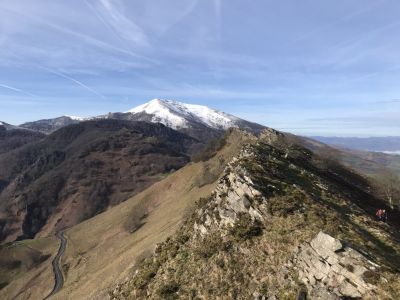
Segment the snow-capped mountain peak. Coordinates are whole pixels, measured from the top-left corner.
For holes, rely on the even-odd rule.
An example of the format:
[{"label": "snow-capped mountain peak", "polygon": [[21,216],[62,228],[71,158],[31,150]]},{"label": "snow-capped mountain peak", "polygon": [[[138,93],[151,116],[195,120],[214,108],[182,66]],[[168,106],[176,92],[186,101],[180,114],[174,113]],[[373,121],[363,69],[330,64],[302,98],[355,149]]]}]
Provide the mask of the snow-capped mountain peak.
[{"label": "snow-capped mountain peak", "polygon": [[138,106],[125,112],[117,112],[104,114],[91,117],[63,116],[50,119],[43,119],[18,125],[22,128],[33,130],[48,134],[65,126],[91,120],[111,119],[131,121],[140,121],[156,123],[161,123],[168,127],[178,130],[182,130],[186,133],[190,132],[194,136],[204,139],[204,136],[209,136],[216,137],[218,132],[226,130],[232,127],[235,127],[257,133],[266,127],[261,125],[249,122],[234,116],[202,105],[189,104],[180,102],[174,100],[154,99],[146,103]]},{"label": "snow-capped mountain peak", "polygon": [[175,129],[184,128],[189,128],[191,122],[199,123],[212,128],[225,130],[231,127],[238,127],[239,118],[210,108],[205,106],[184,103],[173,100],[155,99],[136,107],[126,112],[133,114],[133,115],[143,113],[151,115],[151,121],[162,123],[167,126]]},{"label": "snow-capped mountain peak", "polygon": [[168,105],[167,100],[154,99],[146,103],[138,106],[126,112],[133,114],[133,115],[141,113],[145,113],[151,115],[151,122],[157,122],[162,123],[167,126],[173,128],[184,128],[188,127],[188,124],[184,117],[177,114],[174,109],[170,109],[172,105]]}]

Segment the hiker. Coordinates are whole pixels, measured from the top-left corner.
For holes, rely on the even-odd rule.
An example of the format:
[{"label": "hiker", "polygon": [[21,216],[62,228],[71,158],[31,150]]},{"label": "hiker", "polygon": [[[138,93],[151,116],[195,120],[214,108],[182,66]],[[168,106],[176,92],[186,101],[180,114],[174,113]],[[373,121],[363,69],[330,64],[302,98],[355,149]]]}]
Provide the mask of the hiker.
[{"label": "hiker", "polygon": [[387,222],[387,213],[385,209],[383,210],[382,211],[382,220],[383,222]]},{"label": "hiker", "polygon": [[376,215],[379,221],[382,221],[383,219],[384,213],[382,212],[385,212],[381,209],[378,209],[376,213]]}]

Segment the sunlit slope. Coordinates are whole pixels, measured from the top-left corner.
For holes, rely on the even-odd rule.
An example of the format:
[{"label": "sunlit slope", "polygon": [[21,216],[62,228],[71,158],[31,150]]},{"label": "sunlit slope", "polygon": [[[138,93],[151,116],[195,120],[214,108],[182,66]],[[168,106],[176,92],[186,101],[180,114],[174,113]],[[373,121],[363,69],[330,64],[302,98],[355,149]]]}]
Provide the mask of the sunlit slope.
[{"label": "sunlit slope", "polygon": [[126,277],[137,262],[152,251],[157,243],[164,240],[176,231],[185,215],[199,198],[208,196],[215,187],[217,180],[221,175],[226,163],[238,152],[240,148],[251,136],[234,129],[227,137],[225,146],[209,160],[191,164],[174,173],[162,181],[155,184],[143,192],[110,210],[78,225],[67,231],[68,245],[67,250],[62,260],[65,277],[65,287],[54,297],[58,299],[82,299],[99,296],[106,293],[105,289],[120,279]]},{"label": "sunlit slope", "polygon": [[0,299],[42,299],[50,292],[53,287],[53,276],[51,262],[58,248],[58,243],[56,237],[50,237],[31,240],[26,240],[0,246],[0,281],[1,285],[0,294]]}]

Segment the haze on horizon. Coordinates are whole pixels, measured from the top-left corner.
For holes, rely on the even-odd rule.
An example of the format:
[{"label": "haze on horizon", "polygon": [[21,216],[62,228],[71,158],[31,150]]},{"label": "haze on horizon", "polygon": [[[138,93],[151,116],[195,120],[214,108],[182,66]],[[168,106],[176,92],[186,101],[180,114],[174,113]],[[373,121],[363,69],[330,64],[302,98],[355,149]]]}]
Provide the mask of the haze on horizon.
[{"label": "haze on horizon", "polygon": [[191,0],[183,1],[73,0],[69,1],[53,0],[3,0],[0,4],[0,120],[13,124],[63,115],[92,116],[108,112],[125,111],[154,98],[166,98],[209,106],[267,126],[304,135],[345,136],[400,136],[400,39],[398,33],[400,26],[400,3],[394,0],[298,1],[258,1],[246,2],[235,0]]}]

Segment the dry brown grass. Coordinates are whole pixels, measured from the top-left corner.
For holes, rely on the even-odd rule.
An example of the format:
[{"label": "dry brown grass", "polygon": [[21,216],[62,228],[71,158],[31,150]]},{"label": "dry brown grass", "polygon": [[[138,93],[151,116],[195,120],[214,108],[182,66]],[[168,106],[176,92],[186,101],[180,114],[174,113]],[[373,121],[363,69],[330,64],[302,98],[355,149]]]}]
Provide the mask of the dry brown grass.
[{"label": "dry brown grass", "polygon": [[[105,295],[110,287],[130,275],[134,267],[153,252],[155,245],[174,233],[180,226],[183,219],[191,211],[200,197],[207,197],[215,187],[216,181],[222,173],[226,162],[236,155],[244,143],[252,137],[238,133],[235,129],[229,137],[225,146],[208,161],[189,164],[139,194],[101,214],[69,229],[65,234],[68,240],[67,249],[61,260],[61,264],[68,267],[65,277],[65,283],[63,289],[52,299],[96,299]],[[16,280],[12,281],[7,287],[0,291],[0,299],[12,299],[15,295],[19,295],[16,299],[40,299],[46,296],[54,284],[50,261],[49,259],[41,267],[28,270]],[[47,239],[41,238],[27,243],[46,243],[38,248],[42,250],[46,249],[55,255],[59,244],[55,238]]]},{"label": "dry brown grass", "polygon": [[[143,192],[112,209],[74,227],[66,233],[69,243],[63,262],[71,264],[66,279],[65,286],[56,298],[63,299],[68,298],[73,299],[93,297],[99,292],[104,291],[116,282],[127,277],[138,259],[145,251],[153,251],[156,244],[164,240],[178,229],[187,212],[191,210],[198,198],[208,196],[216,186],[216,180],[221,175],[225,166],[223,162],[228,161],[237,154],[243,144],[250,138],[234,131],[228,139],[225,147],[209,161],[205,162],[193,163],[172,174]],[[146,214],[145,223],[136,231],[132,233],[127,232],[126,226],[135,214],[134,209],[139,206]],[[204,178],[204,166],[215,180],[198,186],[199,178]]]},{"label": "dry brown grass", "polygon": [[[53,287],[53,274],[51,264],[52,257],[56,252],[58,248],[58,240],[53,236],[48,238],[42,238],[34,240],[26,240],[14,243],[10,245],[3,245],[0,250],[0,280],[3,282],[9,282],[9,284],[0,290],[0,299],[26,299],[30,296],[30,299],[41,299],[49,293]],[[13,268],[7,267],[4,263],[9,261],[20,262]]]}]

